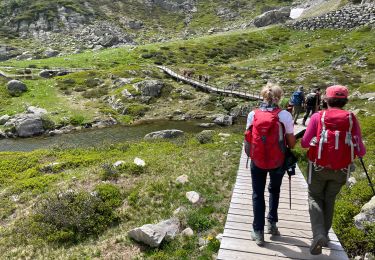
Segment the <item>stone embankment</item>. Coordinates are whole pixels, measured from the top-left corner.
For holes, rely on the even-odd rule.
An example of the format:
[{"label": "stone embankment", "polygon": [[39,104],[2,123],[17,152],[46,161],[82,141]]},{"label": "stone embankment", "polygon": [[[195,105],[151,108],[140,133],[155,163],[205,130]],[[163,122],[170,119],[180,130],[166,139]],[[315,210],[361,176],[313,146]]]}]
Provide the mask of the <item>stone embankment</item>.
[{"label": "stone embankment", "polygon": [[342,29],[350,29],[355,28],[360,26],[369,25],[375,27],[375,4],[368,3],[370,4],[354,5],[349,5],[339,10],[327,13],[325,15],[297,21],[287,25],[295,29],[306,30],[313,30],[325,28]]}]

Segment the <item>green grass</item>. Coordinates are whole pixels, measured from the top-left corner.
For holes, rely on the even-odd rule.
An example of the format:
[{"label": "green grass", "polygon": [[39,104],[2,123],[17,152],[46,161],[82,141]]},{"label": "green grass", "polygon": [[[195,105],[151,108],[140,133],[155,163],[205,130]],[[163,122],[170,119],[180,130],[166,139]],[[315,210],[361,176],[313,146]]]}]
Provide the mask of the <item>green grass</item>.
[{"label": "green grass", "polygon": [[[222,144],[219,137],[215,136],[215,142],[203,145],[199,144],[194,137],[181,138],[173,142],[161,141],[119,144],[100,148],[64,150],[57,149],[20,153],[2,153],[0,181],[1,192],[0,197],[0,210],[3,223],[7,224],[1,227],[0,249],[5,257],[19,258],[25,256],[35,259],[60,257],[65,258],[91,258],[98,254],[108,254],[114,257],[120,252],[115,249],[119,247],[129,251],[134,246],[134,242],[130,241],[126,234],[130,229],[147,223],[153,223],[172,216],[172,212],[181,205],[189,209],[180,216],[183,226],[190,226],[198,233],[191,239],[179,238],[171,243],[164,243],[160,249],[148,249],[144,256],[149,259],[157,259],[162,254],[165,260],[182,255],[193,257],[208,256],[217,251],[217,247],[213,245],[202,251],[199,250],[197,242],[198,236],[214,236],[222,231],[233,183],[236,175],[237,163],[241,148],[240,141],[243,136],[235,134],[230,137]],[[63,192],[69,189],[91,191],[102,185],[102,164],[107,163],[111,164],[118,160],[124,160],[127,166],[120,170],[116,179],[108,180],[123,193],[126,199],[116,212],[119,219],[117,226],[101,229],[96,238],[87,240],[76,235],[72,241],[66,233],[49,233],[50,242],[44,243],[37,237],[38,231],[34,229],[36,235],[30,235],[28,240],[24,240],[19,232],[14,232],[15,228],[21,230],[28,225],[29,216],[21,213],[28,208],[33,213],[34,205],[58,192]],[[199,192],[204,200],[203,204],[192,206],[185,197],[185,192],[191,190]],[[145,160],[147,169],[136,173],[130,167],[135,156]],[[41,171],[43,165],[47,165],[53,162],[60,162],[53,174]],[[189,175],[189,183],[184,185],[176,185],[175,178],[183,174]],[[73,242],[69,248],[54,245],[51,241],[58,241],[63,244]],[[102,196],[113,190],[102,187]],[[226,151],[231,151],[229,156],[222,155]],[[19,197],[17,201],[11,200],[15,196]],[[138,252],[131,256],[141,256]],[[25,246],[31,249],[25,252]],[[10,216],[15,211],[15,218]],[[49,215],[49,211],[42,211]]]}]

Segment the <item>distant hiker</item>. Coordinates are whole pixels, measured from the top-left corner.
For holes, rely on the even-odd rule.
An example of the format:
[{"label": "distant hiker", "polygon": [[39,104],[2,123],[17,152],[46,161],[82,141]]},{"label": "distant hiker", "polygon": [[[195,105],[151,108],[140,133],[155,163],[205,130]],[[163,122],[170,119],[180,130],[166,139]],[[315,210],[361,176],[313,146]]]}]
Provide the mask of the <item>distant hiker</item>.
[{"label": "distant hiker", "polygon": [[302,107],[304,103],[305,99],[304,95],[303,86],[299,86],[297,90],[293,93],[291,97],[290,102],[293,106],[293,112],[294,124],[297,124],[297,120],[302,110]]},{"label": "distant hiker", "polygon": [[316,106],[315,111],[319,111],[321,108],[321,90],[320,88],[316,88],[316,92],[317,96],[316,101]]},{"label": "distant hiker", "polygon": [[279,108],[279,104],[283,91],[278,85],[268,84],[262,89],[261,94],[263,101],[259,108],[253,111],[248,114],[246,130],[251,130],[249,155],[251,158],[251,172],[253,195],[252,194],[253,204],[253,230],[251,234],[252,239],[260,246],[264,245],[265,206],[264,192],[268,171],[270,178],[270,182],[268,189],[270,194],[269,201],[270,208],[267,218],[267,233],[274,235],[280,234],[276,225],[278,221],[278,208],[280,192],[280,188],[285,171],[283,167],[286,145],[291,148],[295,146],[294,127],[292,115],[288,112]]},{"label": "distant hiker", "polygon": [[327,102],[328,108],[312,115],[306,131],[301,142],[302,147],[309,148],[308,153],[309,164],[308,183],[308,190],[309,210],[313,236],[313,240],[310,249],[310,253],[314,255],[321,254],[322,250],[322,246],[326,246],[328,242],[328,233],[332,225],[335,200],[336,196],[349,177],[351,166],[355,156],[361,157],[365,155],[366,151],[362,140],[360,126],[354,114],[343,109],[348,101],[348,89],[343,86],[336,85],[327,88],[325,99]]},{"label": "distant hiker", "polygon": [[306,97],[305,104],[305,113],[302,124],[303,125],[305,126],[306,121],[308,117],[316,112],[317,107],[318,91],[317,89],[313,89]]}]

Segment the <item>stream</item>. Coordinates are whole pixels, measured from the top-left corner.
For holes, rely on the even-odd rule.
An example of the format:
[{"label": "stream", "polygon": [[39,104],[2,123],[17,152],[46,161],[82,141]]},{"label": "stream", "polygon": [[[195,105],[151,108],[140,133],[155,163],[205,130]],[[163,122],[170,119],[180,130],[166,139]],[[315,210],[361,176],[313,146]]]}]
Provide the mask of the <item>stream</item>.
[{"label": "stream", "polygon": [[[71,148],[88,147],[96,147],[113,144],[121,142],[141,140],[147,134],[151,132],[168,129],[178,129],[188,133],[197,133],[206,129],[199,126],[200,123],[204,123],[207,121],[180,121],[159,120],[155,121],[148,121],[138,125],[130,126],[117,126],[98,129],[83,129],[83,130],[55,136],[43,136],[28,138],[4,139],[0,140],[0,152],[15,151],[31,151],[39,149],[45,149],[57,147],[65,149]],[[222,129],[223,132],[243,132],[244,125],[242,123],[227,127],[215,126],[207,129],[218,130]]]}]

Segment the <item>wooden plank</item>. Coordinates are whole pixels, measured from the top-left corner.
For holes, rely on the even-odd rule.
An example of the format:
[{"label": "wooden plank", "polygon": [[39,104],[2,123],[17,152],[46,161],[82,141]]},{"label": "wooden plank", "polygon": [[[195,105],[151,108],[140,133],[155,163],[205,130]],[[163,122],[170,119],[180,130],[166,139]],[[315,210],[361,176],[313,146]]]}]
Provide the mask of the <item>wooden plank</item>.
[{"label": "wooden plank", "polygon": [[256,244],[252,241],[227,237],[222,240],[221,244],[223,249],[232,250],[242,252],[255,253],[264,255],[282,257],[298,259],[323,259],[321,260],[330,259],[348,259],[344,251],[331,250],[323,247],[322,254],[317,258],[309,253],[309,248],[305,247],[300,247],[292,245],[271,243],[266,243],[264,247],[260,247],[255,245]]},{"label": "wooden plank", "polygon": [[[234,204],[238,204],[247,205],[248,207],[252,207],[252,201],[247,199],[243,199],[233,198],[231,200],[231,205]],[[302,210],[308,212],[308,207],[307,205],[303,205],[293,204],[293,210]],[[281,201],[278,208],[281,209],[289,209],[289,202],[285,202]]]},{"label": "wooden plank", "polygon": [[[286,244],[299,246],[304,247],[310,247],[311,243],[312,242],[310,238],[300,237],[296,236],[292,236],[288,234],[281,233],[281,235],[279,236],[273,236],[269,234],[265,234],[265,241],[268,241],[274,243]],[[226,229],[223,234],[223,237],[237,238],[239,239],[250,240],[251,242],[251,232],[247,231],[236,230]],[[327,247],[333,250],[343,251],[344,250],[339,242],[334,240],[330,240]]]},{"label": "wooden plank", "polygon": [[217,259],[218,260],[259,260],[278,259],[273,256],[265,255],[254,253],[245,252],[229,250],[225,249],[220,249]]},{"label": "wooden plank", "polygon": [[[245,198],[251,200],[252,200],[252,194],[251,192],[245,193],[233,191],[232,198]],[[292,203],[298,204],[301,205],[308,205],[308,204],[307,195],[305,199],[297,197],[292,195]],[[278,200],[289,203],[289,194],[285,193],[286,192],[282,193],[281,191],[280,195],[280,199]],[[266,192],[264,196],[266,201],[270,200],[269,199],[269,194],[267,193]]]},{"label": "wooden plank", "polygon": [[[310,218],[308,214],[302,216],[293,214],[293,211],[292,211],[288,213],[282,213],[278,212],[278,215],[279,221],[284,220],[293,220],[293,221],[309,223],[310,225]],[[253,214],[253,210],[251,209],[245,210],[229,208],[228,215],[235,215],[244,217],[252,220],[254,216]],[[267,217],[267,213],[266,211],[266,215]]]},{"label": "wooden plank", "polygon": [[[299,192],[292,189],[291,193],[292,197],[292,200],[296,200],[309,202],[308,201],[308,194],[304,192]],[[242,189],[236,188],[236,186],[233,190],[233,195],[236,194],[252,198],[252,190]],[[280,197],[288,198],[289,200],[289,191],[281,190],[280,193]],[[269,193],[266,189],[264,195],[266,199],[267,198],[269,197]]]},{"label": "wooden plank", "polygon": [[[279,228],[280,227],[284,227],[301,230],[311,230],[311,224],[307,222],[299,222],[291,220],[284,220],[280,219],[278,223]],[[229,222],[244,224],[252,224],[253,220],[252,222],[253,219],[249,217],[236,215],[228,214],[227,217],[226,221]]]},{"label": "wooden plank", "polygon": [[[278,209],[279,218],[283,216],[283,215],[302,216],[300,217],[310,218],[309,213],[308,211],[296,211],[295,212],[294,207],[292,204],[292,209],[286,208],[288,209]],[[251,215],[252,213],[253,215],[252,206],[247,205],[239,204],[232,203],[230,206],[230,210],[234,209],[235,210],[240,210],[244,213],[241,214],[246,214],[247,211],[245,210],[251,211]],[[266,209],[268,208],[267,206]]]}]

